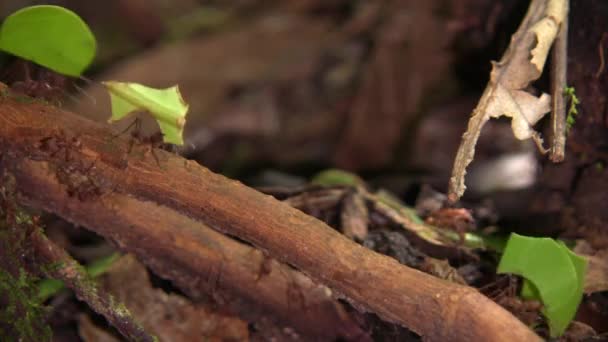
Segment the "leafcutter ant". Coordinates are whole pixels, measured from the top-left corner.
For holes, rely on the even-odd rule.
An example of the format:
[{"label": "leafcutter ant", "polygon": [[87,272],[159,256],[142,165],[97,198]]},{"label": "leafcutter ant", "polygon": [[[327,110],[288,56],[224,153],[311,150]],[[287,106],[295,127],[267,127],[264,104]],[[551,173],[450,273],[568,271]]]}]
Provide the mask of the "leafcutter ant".
[{"label": "leafcutter ant", "polygon": [[[82,142],[78,136],[68,136],[62,129],[48,136],[41,139],[36,148],[45,153],[52,159],[59,154],[59,160],[56,160],[56,174],[59,181],[67,187],[69,197],[76,196],[82,201],[99,196],[102,192],[100,187],[95,181],[90,173],[94,167],[97,160],[92,161],[90,165],[84,165],[83,159],[79,158],[73,158],[75,154],[81,153],[82,147]],[[63,154],[63,161],[61,161],[61,154]]]},{"label": "leafcutter ant", "polygon": [[102,194],[102,190],[100,186],[89,173],[90,169],[81,171],[67,167],[58,168],[57,173],[57,177],[60,182],[66,186],[67,194],[71,197],[76,197],[81,201],[87,201],[99,196]]},{"label": "leafcutter ant", "polygon": [[56,105],[60,105],[62,100],[66,96],[71,84],[70,79],[67,77],[27,61],[20,59],[16,59],[4,72],[1,77],[3,81],[10,85],[11,91],[17,94],[20,94],[35,98],[40,98]]},{"label": "leafcutter ant", "polygon": [[130,139],[127,154],[130,155],[135,144],[147,146],[146,153],[150,152],[155,160],[158,166],[161,167],[160,160],[154,149],[159,148],[171,152],[175,152],[175,146],[163,142],[163,135],[161,131],[151,134],[153,135],[145,135],[142,133],[141,122],[141,118],[135,118],[132,123],[127,126],[123,131],[114,136],[115,138],[122,135],[126,132],[130,130]]},{"label": "leafcutter ant", "polygon": [[69,162],[71,158],[71,152],[77,152],[81,149],[82,145],[80,138],[76,136],[72,137],[68,137],[63,130],[60,130],[47,137],[43,138],[39,141],[38,148],[42,151],[49,153],[49,157],[55,157],[59,153],[63,151],[64,157],[65,162]]},{"label": "leafcutter ant", "polygon": [[[32,98],[41,99],[56,106],[61,106],[64,99],[68,97],[75,99],[69,92],[76,90],[88,97],[92,102],[96,102],[93,98],[77,85],[75,79],[55,72],[44,67],[22,59],[16,58],[0,75],[0,81],[10,85],[10,91],[14,94],[27,96]],[[90,83],[91,81],[80,75],[79,79]]]}]

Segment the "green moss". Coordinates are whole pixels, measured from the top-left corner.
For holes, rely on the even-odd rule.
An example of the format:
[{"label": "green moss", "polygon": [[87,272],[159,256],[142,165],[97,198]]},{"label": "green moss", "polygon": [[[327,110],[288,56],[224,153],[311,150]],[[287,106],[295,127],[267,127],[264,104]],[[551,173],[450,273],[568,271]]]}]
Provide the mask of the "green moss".
[{"label": "green moss", "polygon": [[595,167],[597,171],[602,171],[606,168],[605,167],[604,163],[600,161],[595,164]]},{"label": "green moss", "polygon": [[51,329],[46,323],[46,318],[47,310],[37,298],[36,294],[37,290],[36,282],[38,279],[21,268],[18,277],[15,277],[5,270],[0,267],[0,292],[7,304],[4,310],[0,310],[0,322],[4,322],[0,327],[0,340],[5,341],[50,341],[52,336]]},{"label": "green moss", "polygon": [[129,310],[125,305],[124,303],[120,302],[117,304],[112,302],[114,310],[120,317],[127,317],[131,316],[131,314]]},{"label": "green moss", "polygon": [[37,284],[38,278],[25,269],[24,255],[29,255],[29,248],[27,242],[27,238],[32,231],[40,228],[36,227],[33,219],[16,204],[14,197],[14,181],[11,177],[3,176],[0,182],[0,242],[0,341],[51,341],[51,329],[46,323],[47,310],[37,296],[38,289]]}]

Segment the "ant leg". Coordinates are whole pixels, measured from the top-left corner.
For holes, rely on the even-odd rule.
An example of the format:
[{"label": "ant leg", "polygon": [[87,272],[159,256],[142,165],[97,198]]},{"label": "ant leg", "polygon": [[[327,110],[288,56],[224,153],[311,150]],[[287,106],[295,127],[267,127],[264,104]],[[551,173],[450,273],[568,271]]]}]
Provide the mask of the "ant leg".
[{"label": "ant leg", "polygon": [[99,156],[97,156],[91,163],[89,167],[84,171],[86,174],[90,174],[89,173],[93,168],[96,164],[99,159]]},{"label": "ant leg", "polygon": [[117,134],[112,136],[112,138],[116,138],[123,135],[125,133],[135,126],[137,131],[138,129],[139,131],[140,123],[140,119],[136,117],[124,130]]},{"label": "ant leg", "polygon": [[83,135],[79,134],[78,134],[69,139],[67,143],[66,150],[66,162],[70,160],[73,152],[79,153],[81,150],[82,146],[82,142],[80,138]]},{"label": "ant leg", "polygon": [[52,159],[53,158],[58,154],[56,153],[59,153],[61,149],[59,148],[53,152],[49,155]]},{"label": "ant leg", "polygon": [[31,74],[30,66],[28,62],[24,61],[22,61],[22,63],[24,74],[25,82],[29,82],[32,81]]},{"label": "ant leg", "polygon": [[130,155],[132,151],[133,147],[135,143],[135,140],[132,136],[130,140],[129,138],[129,144],[127,152],[127,155]]},{"label": "ant leg", "polygon": [[160,161],[157,155],[153,146],[150,146],[150,151],[156,162],[159,168],[161,168]]},{"label": "ant leg", "polygon": [[69,152],[69,147],[65,146],[61,146],[63,147],[58,147],[57,150],[56,150],[48,155],[52,158],[54,158],[61,152],[63,152],[64,162],[69,162],[71,156]]},{"label": "ant leg", "polygon": [[142,120],[140,118],[136,118],[135,123],[135,127],[134,129],[139,136],[141,134],[141,130]]},{"label": "ant leg", "polygon": [[[77,91],[89,99],[92,104],[96,106],[97,104],[97,100],[84,89],[76,84],[75,82],[73,85],[73,86]],[[70,94],[70,95],[72,98],[77,100],[78,99],[74,96]],[[79,78],[83,79],[82,77]]]},{"label": "ant leg", "polygon": [[71,155],[70,151],[71,147],[69,146],[67,146],[63,149],[65,149],[65,161],[66,163],[70,161],[71,157]]}]

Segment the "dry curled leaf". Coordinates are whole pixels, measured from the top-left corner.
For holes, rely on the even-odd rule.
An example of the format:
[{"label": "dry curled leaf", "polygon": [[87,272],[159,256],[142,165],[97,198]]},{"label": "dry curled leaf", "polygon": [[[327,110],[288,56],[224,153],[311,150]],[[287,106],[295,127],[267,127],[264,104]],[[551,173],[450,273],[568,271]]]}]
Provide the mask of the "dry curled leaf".
[{"label": "dry curled leaf", "polygon": [[453,202],[462,196],[465,190],[464,179],[466,168],[473,158],[476,144],[483,125],[491,118],[497,118],[503,115],[512,118],[512,128],[514,136],[520,140],[533,139],[541,151],[545,153],[540,134],[534,130],[533,126],[551,109],[551,97],[544,93],[538,96],[530,92],[528,88],[531,83],[539,78],[543,70],[547,55],[561,24],[565,20],[568,9],[568,2],[564,0],[533,0],[523,21],[518,30],[513,36],[509,47],[499,62],[493,64],[490,80],[477,106],[474,110],[470,119],[467,130],[463,136],[455,161],[449,187],[449,199]]}]

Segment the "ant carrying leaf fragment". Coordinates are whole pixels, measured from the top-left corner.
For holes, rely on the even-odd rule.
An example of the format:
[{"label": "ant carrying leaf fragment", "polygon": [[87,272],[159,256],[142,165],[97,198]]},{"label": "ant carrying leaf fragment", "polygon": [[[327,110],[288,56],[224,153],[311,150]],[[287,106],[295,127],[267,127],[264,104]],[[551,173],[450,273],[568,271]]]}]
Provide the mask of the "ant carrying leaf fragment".
[{"label": "ant carrying leaf fragment", "polygon": [[82,72],[91,64],[95,56],[97,43],[93,34],[88,26],[77,14],[63,7],[51,5],[27,6],[4,18],[0,27],[0,50],[16,57],[18,59],[3,71],[2,77],[4,82],[11,85],[11,90],[18,94],[43,99],[59,106],[65,96],[69,96],[68,89],[75,85],[69,77],[81,77]]},{"label": "ant carrying leaf fragment", "polygon": [[43,100],[47,103],[60,107],[62,106],[65,100],[74,98],[70,92],[73,90],[80,90],[73,79],[67,76],[60,74],[49,69],[19,58],[15,58],[0,74],[0,81],[8,85],[9,87],[8,91],[17,98],[22,98],[25,102],[25,97]]},{"label": "ant carrying leaf fragment", "polygon": [[182,97],[177,85],[166,89],[157,89],[148,87],[135,83],[131,83],[111,81],[103,82],[110,94],[112,105],[112,115],[108,122],[118,121],[132,113],[140,111],[145,111],[155,118],[159,125],[162,133],[164,142],[179,145],[183,145],[183,131],[185,124],[185,117],[189,107]]},{"label": "ant carrying leaf fragment", "polygon": [[[75,13],[59,6],[43,5],[26,7],[8,16],[0,26],[0,50],[50,69],[62,75],[80,77],[82,73],[92,62],[96,51],[96,40],[87,24]],[[177,86],[164,89],[156,89],[133,83],[109,81],[103,83],[110,93],[112,104],[112,115],[110,122],[119,120],[136,111],[146,111],[158,121],[165,143],[183,145],[183,130],[188,106],[183,99]],[[25,93],[49,92],[53,88],[46,83],[31,82],[28,74],[26,82],[19,85]]]},{"label": "ant carrying leaf fragment", "polygon": [[146,146],[146,153],[151,153],[159,167],[161,167],[160,160],[154,149],[159,148],[172,152],[176,151],[171,147],[175,146],[168,143],[163,143],[163,134],[159,132],[146,136],[142,134],[141,125],[141,120],[138,116],[132,123],[127,126],[127,128],[113,137],[117,137],[130,130],[130,136],[127,154],[131,154],[135,145],[142,145]]}]

